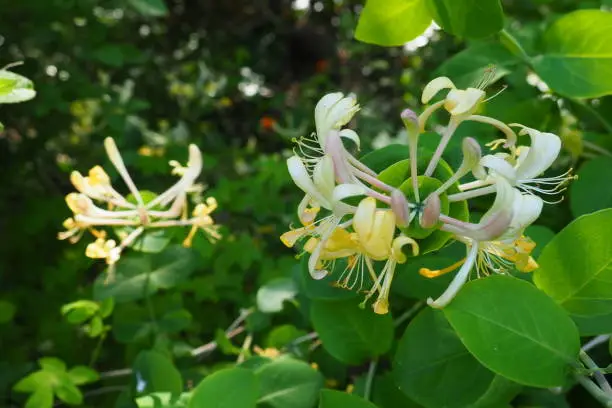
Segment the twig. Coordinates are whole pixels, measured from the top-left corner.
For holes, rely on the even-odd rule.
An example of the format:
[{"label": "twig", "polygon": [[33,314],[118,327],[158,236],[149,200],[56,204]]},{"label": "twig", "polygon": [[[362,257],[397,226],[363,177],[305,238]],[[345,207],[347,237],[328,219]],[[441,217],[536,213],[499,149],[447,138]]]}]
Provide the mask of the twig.
[{"label": "twig", "polygon": [[132,374],[133,370],[130,368],[126,368],[122,369],[118,369],[100,373],[100,379],[104,379],[118,377],[127,376]]},{"label": "twig", "polygon": [[253,336],[250,332],[245,338],[236,362],[238,364],[242,363],[245,359],[247,353],[251,346],[253,340]]},{"label": "twig", "polygon": [[370,396],[371,394],[373,381],[376,371],[378,361],[379,360],[375,359],[370,362],[370,363],[366,379],[365,387],[364,392],[364,397],[366,400],[370,400]]},{"label": "twig", "polygon": [[[193,357],[198,357],[206,353],[214,351],[218,345],[215,340],[210,342],[192,350],[190,354]],[[244,332],[245,328],[244,325],[236,328],[227,334],[227,338],[230,339]]]}]

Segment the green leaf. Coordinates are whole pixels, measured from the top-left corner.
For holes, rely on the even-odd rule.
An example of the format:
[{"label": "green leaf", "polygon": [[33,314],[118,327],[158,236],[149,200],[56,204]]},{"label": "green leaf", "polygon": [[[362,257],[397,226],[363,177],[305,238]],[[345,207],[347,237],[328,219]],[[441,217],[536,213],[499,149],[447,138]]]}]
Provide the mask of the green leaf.
[{"label": "green leaf", "polygon": [[10,301],[0,300],[0,324],[5,323],[12,321],[14,316],[16,312],[16,306],[12,303]]},{"label": "green leaf", "polygon": [[607,208],[612,207],[612,167],[612,158],[606,157],[599,157],[587,162],[582,166],[577,174],[578,179],[572,182],[570,189],[570,207],[575,218],[590,213]]},{"label": "green leaf", "polygon": [[504,24],[504,16],[502,7],[499,0],[465,0],[461,1],[451,0],[427,0],[427,5],[431,14],[438,25],[447,32],[459,37],[472,38],[482,38],[494,34],[502,29]]},{"label": "green leaf", "polygon": [[68,371],[68,376],[72,382],[76,385],[81,385],[97,381],[99,378],[98,372],[86,366],[76,366]]},{"label": "green leaf", "polygon": [[322,389],[320,393],[319,408],[376,408],[376,406],[363,398],[350,394],[344,392],[326,389]]},{"label": "green leaf", "polygon": [[612,13],[593,9],[575,11],[564,15],[552,24],[546,31],[542,41],[544,49],[543,54],[535,57],[531,61],[533,67],[539,76],[555,91],[565,96],[577,98],[594,98],[612,93],[612,77],[610,69],[612,65]]},{"label": "green leaf", "polygon": [[576,360],[580,346],[579,334],[574,324],[566,313],[551,299],[528,282],[513,277],[497,275],[472,281],[465,285],[452,302],[443,309],[445,315],[468,350],[487,368],[509,379],[521,384],[542,387],[558,386],[564,384],[569,367]]},{"label": "green leaf", "polygon": [[360,161],[376,172],[380,172],[397,162],[406,159],[409,155],[409,150],[408,146],[399,144],[393,144],[373,151],[360,158]]},{"label": "green leaf", "polygon": [[560,305],[572,314],[584,316],[612,313],[612,208],[583,216],[573,221],[553,238],[544,249],[538,260],[539,268],[534,273],[534,283],[551,297]]},{"label": "green leaf", "polygon": [[66,371],[66,364],[60,359],[53,357],[43,357],[38,360],[39,364],[43,370],[56,373],[62,373]]},{"label": "green leaf", "polygon": [[47,371],[36,371],[23,378],[13,386],[13,390],[20,392],[35,392],[39,389],[44,388],[51,388],[53,383],[56,381],[56,376],[54,373]]},{"label": "green leaf", "polygon": [[59,399],[70,405],[78,405],[82,404],[83,400],[83,396],[80,390],[71,382],[67,378],[67,381],[63,381],[55,385],[54,390],[55,393]]},{"label": "green leaf", "polygon": [[135,402],[139,408],[187,408],[192,394],[190,393],[182,393],[179,397],[174,398],[171,393],[153,393],[145,396],[136,398]]},{"label": "green leaf", "polygon": [[144,16],[151,17],[162,17],[168,15],[168,10],[164,0],[128,0],[130,5],[140,13]]},{"label": "green leaf", "polygon": [[592,316],[588,316],[570,315],[577,327],[581,336],[589,336],[612,333],[612,312],[607,314]]},{"label": "green leaf", "polygon": [[467,407],[484,394],[496,375],[481,365],[468,351],[451,328],[441,312],[428,308],[420,312],[409,324],[399,342],[393,362],[393,373],[400,390],[413,400],[427,407]]},{"label": "green leaf", "polygon": [[297,293],[297,288],[295,282],[290,278],[277,278],[267,283],[258,290],[256,298],[257,300],[257,306],[260,311],[267,313],[273,313],[282,311],[284,302],[294,299],[294,298]]},{"label": "green leaf", "polygon": [[178,309],[174,310],[171,310],[165,313],[158,322],[159,328],[163,331],[167,333],[175,333],[185,329],[191,324],[192,320],[192,315],[188,310],[184,309]]},{"label": "green leaf", "polygon": [[176,395],[180,394],[183,389],[183,383],[181,375],[170,359],[160,352],[152,350],[144,350],[139,353],[134,362],[133,370],[136,377],[138,391],[143,393],[164,392],[169,392]]},{"label": "green leaf", "polygon": [[25,404],[24,408],[53,408],[53,400],[54,396],[51,388],[39,388],[29,397]]},{"label": "green leaf", "polygon": [[324,301],[316,300],[312,302],[310,311],[313,328],[317,331],[325,349],[338,360],[350,364],[358,364],[387,352],[392,344],[394,328],[390,314],[382,315],[376,315],[370,309],[364,310],[353,300],[343,301]]},{"label": "green leaf", "polygon": [[243,368],[231,368],[218,371],[204,378],[196,387],[193,392],[192,397],[189,403],[189,408],[230,408],[254,408],[258,397],[258,386],[256,376],[250,370]]},{"label": "green leaf", "polygon": [[178,246],[171,246],[161,253],[153,255],[135,255],[123,257],[116,267],[112,281],[107,282],[107,274],[101,274],[94,283],[94,299],[101,300],[111,297],[118,303],[127,302],[140,299],[155,293],[160,289],[166,289],[171,288],[186,280],[196,268],[196,255],[194,251]]},{"label": "green leaf", "polygon": [[422,34],[433,20],[427,8],[425,0],[368,0],[360,15],[355,34],[356,39],[363,42],[385,46],[400,46]]},{"label": "green leaf", "polygon": [[258,408],[312,408],[315,404],[317,400],[319,392],[323,385],[323,376],[304,362],[288,358],[281,358],[267,364],[265,364],[255,369],[255,374],[259,381],[259,397],[257,401]]},{"label": "green leaf", "polygon": [[[473,87],[480,82],[486,77],[489,78],[487,83],[492,84],[506,75],[511,72],[511,68],[518,64],[520,61],[504,47],[497,43],[480,43],[471,46],[449,58],[438,67],[433,76],[447,76],[454,82],[457,87],[462,88]],[[493,66],[493,75],[489,72]]]},{"label": "green leaf", "polygon": [[5,103],[17,103],[29,100],[35,97],[36,95],[32,81],[25,77],[6,70],[0,70],[0,104]]},{"label": "green leaf", "polygon": [[120,305],[113,315],[113,334],[117,341],[127,343],[134,342],[145,338],[154,331],[154,326],[149,320],[150,318],[146,308],[130,303],[131,304]]}]

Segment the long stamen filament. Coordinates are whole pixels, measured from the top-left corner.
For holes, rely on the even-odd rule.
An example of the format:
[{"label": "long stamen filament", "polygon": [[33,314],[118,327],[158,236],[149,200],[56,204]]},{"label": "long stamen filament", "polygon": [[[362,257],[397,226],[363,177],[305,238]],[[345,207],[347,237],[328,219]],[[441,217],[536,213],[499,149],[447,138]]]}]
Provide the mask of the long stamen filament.
[{"label": "long stamen filament", "polygon": [[450,122],[445,130],[441,139],[431,159],[425,172],[425,176],[431,176],[436,168],[439,161],[441,157],[451,138],[458,126],[460,122],[451,118]]}]

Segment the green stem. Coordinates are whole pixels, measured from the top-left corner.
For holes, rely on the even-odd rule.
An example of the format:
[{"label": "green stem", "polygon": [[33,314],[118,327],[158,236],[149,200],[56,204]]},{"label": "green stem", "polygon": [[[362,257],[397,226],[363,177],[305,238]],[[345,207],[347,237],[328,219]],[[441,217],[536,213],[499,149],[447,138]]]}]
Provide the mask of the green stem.
[{"label": "green stem", "polygon": [[376,371],[378,361],[379,360],[375,359],[370,362],[370,363],[366,379],[364,394],[364,398],[367,400],[370,400],[373,382]]},{"label": "green stem", "polygon": [[89,366],[92,367],[98,359],[101,352],[102,345],[106,337],[106,333],[102,333],[99,338],[95,348],[90,359],[90,361]]},{"label": "green stem", "polygon": [[499,39],[501,44],[513,54],[518,57],[525,62],[529,64],[529,56],[520,44],[517,39],[504,29],[499,32]]},{"label": "green stem", "polygon": [[592,381],[584,376],[580,375],[575,375],[576,380],[596,399],[605,407],[612,408],[612,399]]},{"label": "green stem", "polygon": [[424,302],[422,301],[418,301],[409,309],[397,318],[394,322],[394,327],[398,327],[402,324],[407,320],[408,320],[416,314],[424,306]]},{"label": "green stem", "polygon": [[580,360],[584,363],[586,367],[592,371],[592,374],[595,380],[603,392],[612,400],[612,388],[608,382],[598,366],[588,355],[584,350],[580,350],[580,355],[579,353]]}]

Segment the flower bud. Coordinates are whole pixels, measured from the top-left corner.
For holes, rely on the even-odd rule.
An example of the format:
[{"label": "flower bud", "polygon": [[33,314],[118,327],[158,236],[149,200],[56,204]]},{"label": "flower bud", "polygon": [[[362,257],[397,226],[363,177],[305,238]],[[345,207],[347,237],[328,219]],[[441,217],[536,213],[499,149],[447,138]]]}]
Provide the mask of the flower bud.
[{"label": "flower bud", "polygon": [[441,210],[441,204],[439,196],[436,194],[432,194],[426,199],[424,207],[420,219],[420,225],[424,228],[431,228],[435,226],[439,219]]},{"label": "flower bud", "polygon": [[405,196],[403,192],[398,189],[394,189],[391,193],[391,201],[390,206],[396,217],[397,226],[404,227],[409,224],[409,217],[410,209],[409,211],[408,201]]}]

